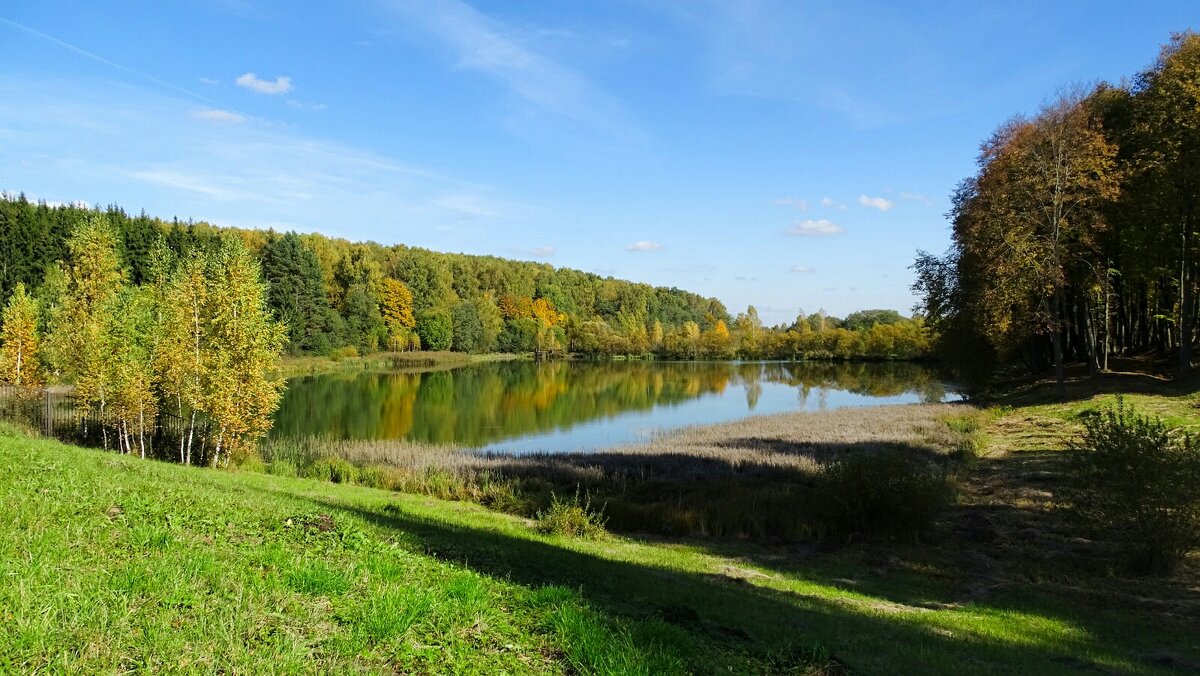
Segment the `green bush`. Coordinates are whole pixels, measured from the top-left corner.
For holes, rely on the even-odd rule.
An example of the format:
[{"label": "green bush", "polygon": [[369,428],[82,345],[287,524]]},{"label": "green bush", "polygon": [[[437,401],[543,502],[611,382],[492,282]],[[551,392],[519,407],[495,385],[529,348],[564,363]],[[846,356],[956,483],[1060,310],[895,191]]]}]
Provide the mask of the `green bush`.
[{"label": "green bush", "polygon": [[540,533],[560,535],[568,537],[599,538],[606,535],[605,526],[606,520],[601,509],[592,509],[590,495],[581,502],[578,490],[571,501],[560,500],[557,495],[552,494],[550,507],[538,512],[536,528]]},{"label": "green bush", "polygon": [[302,476],[310,478],[328,481],[335,483],[355,483],[358,475],[358,469],[352,464],[342,458],[330,456],[318,459],[304,469]]},{"label": "green bush", "polygon": [[1200,541],[1200,445],[1189,435],[1173,436],[1165,424],[1157,417],[1140,415],[1127,408],[1121,398],[1114,408],[1084,416],[1084,436],[1073,446],[1072,477],[1066,495],[1069,509],[1095,531],[1115,540],[1127,553],[1131,566],[1139,572],[1170,573]]},{"label": "green bush", "polygon": [[929,531],[936,515],[952,501],[955,494],[954,485],[942,470],[918,459],[900,449],[871,453],[858,453],[826,467],[818,476],[810,494],[811,512],[823,535],[851,538],[859,535],[914,541]]}]

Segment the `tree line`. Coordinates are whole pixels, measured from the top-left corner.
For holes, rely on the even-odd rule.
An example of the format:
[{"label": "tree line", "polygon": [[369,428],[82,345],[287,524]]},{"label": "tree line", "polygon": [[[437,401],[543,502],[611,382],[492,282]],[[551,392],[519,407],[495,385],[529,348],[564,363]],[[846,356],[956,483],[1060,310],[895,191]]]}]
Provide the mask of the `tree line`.
[{"label": "tree line", "polygon": [[985,381],[997,368],[1019,366],[1037,372],[1052,366],[1061,392],[1066,362],[1085,362],[1091,371],[1106,369],[1112,355],[1146,354],[1175,355],[1181,378],[1189,373],[1196,334],[1197,292],[1196,230],[1200,207],[1200,36],[1190,32],[1174,35],[1151,66],[1128,82],[1071,90],[1056,96],[1031,117],[1017,116],[1002,124],[980,147],[977,172],[959,185],[952,199],[952,246],[943,256],[919,252],[915,265],[922,312],[938,337],[938,351],[974,380]]},{"label": "tree line", "polygon": [[[219,228],[203,223],[167,221],[110,207],[103,213],[116,233],[116,250],[132,285],[146,284],[154,273],[153,253],[157,242],[178,257],[190,251],[216,252],[223,238],[237,239],[260,262],[270,311],[285,326],[287,352],[338,356],[421,349],[483,353],[492,351],[554,355],[570,353],[587,357],[646,356],[677,359],[767,358],[772,359],[905,359],[925,355],[929,340],[922,323],[889,311],[865,311],[842,321],[821,313],[782,326],[764,327],[753,308],[733,318],[720,301],[676,288],[651,286],[539,263],[501,259],[497,257],[439,253],[403,245],[385,246],[371,242],[359,243],[320,235]],[[34,203],[19,195],[0,198],[0,293],[8,295],[18,282],[35,289],[44,283],[55,262],[65,255],[72,222],[94,211],[82,206]]]},{"label": "tree line", "polygon": [[[86,210],[76,214],[58,260],[46,266],[40,283],[31,294],[23,281],[17,281],[3,311],[0,332],[0,381],[29,389],[56,381],[73,385],[73,399],[85,425],[91,416],[100,421],[104,447],[144,457],[156,451],[147,444],[161,413],[175,414],[184,424],[178,450],[179,462],[218,465],[252,450],[269,428],[280,397],[281,383],[268,376],[284,346],[284,327],[272,317],[258,262],[239,237],[220,235],[209,249],[187,248],[176,254],[161,237],[150,242],[139,270],[122,253],[119,236],[103,213]],[[205,444],[196,444],[200,426],[206,428]],[[174,452],[157,448],[159,455]]]}]

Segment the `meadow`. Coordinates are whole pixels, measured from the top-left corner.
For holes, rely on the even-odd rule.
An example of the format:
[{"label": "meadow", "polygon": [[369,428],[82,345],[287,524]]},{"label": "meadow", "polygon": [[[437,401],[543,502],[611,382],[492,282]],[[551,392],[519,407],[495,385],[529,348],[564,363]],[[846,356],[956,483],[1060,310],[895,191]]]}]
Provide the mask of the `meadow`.
[{"label": "meadow", "polygon": [[[987,410],[932,406],[867,409],[764,419],[684,432],[639,449],[614,450],[606,470],[583,469],[555,457],[522,458],[533,468],[585,473],[645,465],[682,481],[691,467],[698,478],[736,476],[737,470],[806,472],[826,454],[901,444],[952,471],[957,495],[919,538],[775,538],[665,537],[623,528],[612,511],[608,529],[631,531],[585,538],[539,533],[537,521],[458,500],[249,471],[216,471],[141,460],[39,440],[7,427],[0,436],[0,507],[13,524],[0,534],[0,669],[18,671],[222,671],[500,673],[1172,673],[1200,668],[1200,594],[1195,556],[1172,576],[1136,577],[1124,571],[1112,543],[1071,523],[1055,505],[1069,440],[1077,433],[1080,413],[1111,402],[1111,395],[1081,392],[1070,403],[1014,402]],[[1200,423],[1191,393],[1158,391],[1129,398],[1185,427]],[[399,459],[391,447],[360,459],[416,467],[426,448]]]}]

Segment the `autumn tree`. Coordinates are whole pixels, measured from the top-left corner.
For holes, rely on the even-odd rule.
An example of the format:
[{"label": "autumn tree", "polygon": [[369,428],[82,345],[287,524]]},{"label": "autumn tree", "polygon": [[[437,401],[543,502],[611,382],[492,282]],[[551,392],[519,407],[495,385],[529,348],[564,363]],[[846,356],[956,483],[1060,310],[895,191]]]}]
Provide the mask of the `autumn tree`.
[{"label": "autumn tree", "polygon": [[208,254],[196,253],[180,262],[162,282],[157,309],[158,348],[155,352],[155,367],[163,394],[172,401],[181,420],[187,419],[187,434],[180,437],[179,460],[185,464],[192,464],[198,418],[207,406],[205,394],[211,359],[209,335],[209,270],[211,262]]},{"label": "autumn tree", "polygon": [[268,375],[283,350],[286,327],[272,318],[267,302],[268,290],[262,279],[259,265],[239,240],[227,237],[212,264],[208,296],[208,332],[210,360],[207,365],[208,386],[203,398],[205,411],[211,418],[214,430],[214,452],[210,462],[215,466],[254,452],[254,444],[271,428],[271,415],[278,405],[283,383]]},{"label": "autumn tree", "polygon": [[0,382],[10,383],[19,387],[37,387],[43,382],[39,357],[38,307],[33,297],[27,293],[23,283],[18,281],[0,316]]},{"label": "autumn tree", "polygon": [[1182,378],[1188,374],[1195,335],[1196,273],[1195,237],[1200,210],[1200,35],[1189,32],[1176,35],[1163,49],[1154,65],[1140,76],[1135,94],[1135,127],[1139,140],[1134,166],[1151,188],[1140,195],[1153,206],[1150,221],[1169,224],[1163,240],[1174,241],[1178,256],[1175,267],[1180,294],[1178,306],[1179,350],[1179,372]]},{"label": "autumn tree", "polygon": [[750,304],[745,313],[740,314],[735,318],[733,328],[736,339],[738,353],[746,358],[753,359],[761,357],[761,344],[763,340],[763,325],[756,308]]},{"label": "autumn tree", "polygon": [[[117,299],[125,279],[117,256],[116,238],[105,217],[97,212],[88,212],[77,225],[68,243],[70,257],[66,294],[50,339],[55,345],[53,353],[60,362],[58,366],[65,377],[74,384],[74,398],[83,416],[95,411],[103,418],[106,414],[112,391],[111,371],[108,363],[113,350],[110,330],[116,320]],[[108,445],[107,429],[102,425],[103,444]]]},{"label": "autumn tree", "polygon": [[729,359],[736,355],[731,335],[724,321],[718,319],[709,331],[704,332],[701,337],[702,351],[707,358],[714,359]]},{"label": "autumn tree", "polygon": [[381,279],[380,309],[384,324],[388,332],[390,348],[394,350],[407,348],[407,338],[416,327],[412,294],[404,283],[389,277]]},{"label": "autumn tree", "polygon": [[1065,386],[1063,339],[1068,323],[1068,290],[1074,274],[1091,275],[1097,271],[1096,236],[1104,226],[1100,211],[1106,201],[1115,197],[1120,187],[1114,168],[1116,149],[1104,135],[1084,96],[1076,94],[1062,97],[1044,107],[1032,121],[1016,120],[1004,126],[982,150],[979,176],[956,203],[955,237],[982,267],[979,273],[991,280],[984,291],[988,325],[1001,331],[1026,329],[1050,337],[1056,381],[1061,395]]},{"label": "autumn tree", "polygon": [[157,374],[154,370],[156,338],[158,326],[155,317],[154,296],[150,288],[126,287],[121,290],[116,299],[112,324],[109,329],[108,343],[112,348],[107,362],[108,378],[111,389],[111,409],[118,437],[117,448],[124,453],[136,453],[145,459],[147,452],[147,435],[153,432],[158,413]]}]

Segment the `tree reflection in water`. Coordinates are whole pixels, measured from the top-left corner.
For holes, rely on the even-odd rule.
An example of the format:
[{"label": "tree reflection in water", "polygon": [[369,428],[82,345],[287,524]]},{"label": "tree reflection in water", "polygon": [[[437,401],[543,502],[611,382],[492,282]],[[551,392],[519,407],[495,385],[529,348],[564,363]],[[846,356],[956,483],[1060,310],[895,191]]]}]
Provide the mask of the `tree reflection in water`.
[{"label": "tree reflection in water", "polygon": [[[702,399],[720,402],[704,408],[685,423],[702,424],[737,418],[753,413],[827,408],[831,394],[842,405],[868,405],[875,399],[903,397],[904,401],[943,401],[949,390],[928,367],[911,363],[558,362],[511,361],[473,365],[447,371],[334,374],[301,377],[290,380],[272,432],[273,437],[326,436],[347,439],[402,439],[475,448],[524,436],[566,430],[586,422],[614,420],[623,415],[666,407],[679,409]],[[776,395],[769,406],[762,405],[770,396],[794,390],[784,405]]]}]

